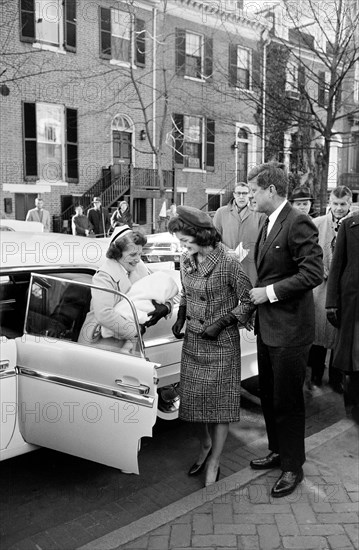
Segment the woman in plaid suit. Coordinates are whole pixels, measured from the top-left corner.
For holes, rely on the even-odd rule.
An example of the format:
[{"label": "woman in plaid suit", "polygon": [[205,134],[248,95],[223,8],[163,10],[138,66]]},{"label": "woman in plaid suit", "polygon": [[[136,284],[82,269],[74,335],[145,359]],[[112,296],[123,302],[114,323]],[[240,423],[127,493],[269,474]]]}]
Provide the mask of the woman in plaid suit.
[{"label": "woman in plaid suit", "polygon": [[[248,325],[254,307],[250,300],[249,293],[251,283],[242,268],[237,255],[228,253],[220,242],[220,236],[207,213],[191,207],[178,206],[176,216],[170,220],[168,230],[175,234],[187,251],[182,255],[181,264],[182,296],[177,320],[172,330],[177,338],[184,337],[181,367],[180,390],[181,401],[179,417],[187,421],[200,423],[202,429],[200,439],[201,446],[198,461],[189,469],[188,475],[198,475],[207,463],[205,486],[215,483],[219,476],[219,461],[228,432],[229,423],[238,421],[240,416],[240,370],[241,360],[240,339],[238,327]],[[180,333],[186,321],[186,334]]]}]

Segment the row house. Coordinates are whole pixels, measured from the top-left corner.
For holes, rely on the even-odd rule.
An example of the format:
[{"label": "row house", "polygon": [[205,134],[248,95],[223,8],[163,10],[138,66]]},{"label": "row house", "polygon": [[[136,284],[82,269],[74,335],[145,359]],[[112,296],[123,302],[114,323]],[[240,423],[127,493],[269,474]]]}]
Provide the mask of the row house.
[{"label": "row house", "polygon": [[[337,77],[330,69],[335,51],[335,19],[331,18],[326,22],[329,6],[310,3],[308,8],[304,0],[290,16],[282,2],[267,6],[261,13],[270,23],[270,31],[264,48],[265,64],[264,94],[265,117],[265,160],[276,158],[285,163],[293,178],[292,186],[304,180],[311,185],[320,178],[320,172],[323,168],[324,131],[329,105],[334,121],[331,138],[327,184],[328,191],[339,184],[347,185],[353,190],[354,201],[359,201],[359,170],[358,166],[359,144],[359,51],[358,31],[351,21],[342,25],[342,34],[339,40],[345,41],[344,27],[351,30],[353,36],[346,48],[352,47],[352,56],[342,56],[338,63]],[[343,17],[357,16],[359,9],[358,0],[353,0]],[[313,17],[313,7],[323,11],[317,13],[317,22]]]},{"label": "row house", "polygon": [[268,24],[264,19],[245,13],[242,2],[201,2],[189,0],[88,1],[83,0],[9,0],[4,3],[3,12],[7,35],[2,45],[2,65],[0,91],[2,130],[0,139],[1,169],[0,175],[1,217],[23,219],[37,196],[41,196],[53,219],[53,231],[66,231],[76,203],[89,207],[94,196],[100,196],[105,207],[111,209],[122,199],[128,200],[135,221],[147,232],[156,231],[159,212],[165,203],[187,204],[214,211],[227,199],[236,179],[245,180],[249,168],[263,158],[262,126],[260,113],[263,39]]}]

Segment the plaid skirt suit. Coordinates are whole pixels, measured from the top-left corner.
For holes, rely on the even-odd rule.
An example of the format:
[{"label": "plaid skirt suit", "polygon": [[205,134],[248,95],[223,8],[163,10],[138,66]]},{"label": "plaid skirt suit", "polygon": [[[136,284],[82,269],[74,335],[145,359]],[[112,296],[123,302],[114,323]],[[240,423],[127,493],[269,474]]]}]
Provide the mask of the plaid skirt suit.
[{"label": "plaid skirt suit", "polygon": [[[245,325],[253,312],[254,307],[250,300],[249,293],[251,283],[242,268],[237,255],[226,251],[222,244],[218,244],[202,263],[197,264],[187,253],[183,254],[181,261],[181,272],[182,288],[181,305],[186,306],[186,329],[182,352],[180,387],[181,404],[179,414],[182,419],[193,422],[214,423],[223,423],[239,421],[240,414],[241,353],[239,327]],[[204,329],[231,311],[238,318],[238,325],[232,325],[222,330],[217,339],[213,341],[202,339],[201,334]]]}]

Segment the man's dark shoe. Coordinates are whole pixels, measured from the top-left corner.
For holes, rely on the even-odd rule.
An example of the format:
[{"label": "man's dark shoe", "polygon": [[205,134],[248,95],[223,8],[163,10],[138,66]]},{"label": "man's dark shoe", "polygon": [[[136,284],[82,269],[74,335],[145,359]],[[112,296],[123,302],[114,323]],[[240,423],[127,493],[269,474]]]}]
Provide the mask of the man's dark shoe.
[{"label": "man's dark shoe", "polygon": [[250,467],[253,469],[258,470],[275,468],[280,467],[280,458],[279,454],[272,452],[270,454],[265,457],[257,459],[252,460],[250,463]]},{"label": "man's dark shoe", "polygon": [[271,491],[271,496],[274,498],[280,498],[290,494],[295,490],[298,484],[302,481],[304,476],[302,468],[299,470],[294,472],[292,471],[283,471],[281,475],[274,485]]},{"label": "man's dark shoe", "polygon": [[335,381],[333,382],[329,381],[329,385],[332,389],[335,392],[339,394],[343,394],[344,392],[344,390],[342,382]]}]

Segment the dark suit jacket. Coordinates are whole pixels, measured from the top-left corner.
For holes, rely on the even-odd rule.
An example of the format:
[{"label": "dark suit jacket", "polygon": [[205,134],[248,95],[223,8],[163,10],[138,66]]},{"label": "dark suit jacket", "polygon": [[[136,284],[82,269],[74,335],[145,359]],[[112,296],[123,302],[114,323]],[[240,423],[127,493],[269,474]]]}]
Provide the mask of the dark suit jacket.
[{"label": "dark suit jacket", "polygon": [[261,234],[259,235],[255,250],[255,258],[258,275],[257,287],[263,287],[273,284],[278,301],[272,303],[268,301],[258,306],[256,328],[260,330],[261,338],[266,345],[277,347],[289,347],[307,345],[313,343],[315,325],[312,289],[321,283],[323,279],[323,271],[322,250],[318,243],[318,230],[308,216],[292,208],[288,202],[281,211],[270,232],[259,254],[258,250]]},{"label": "dark suit jacket", "polygon": [[326,308],[338,308],[339,312],[340,323],[334,356],[334,366],[346,372],[359,371],[359,253],[359,213],[345,219],[341,224],[336,242],[334,254],[330,269],[327,286]]}]

